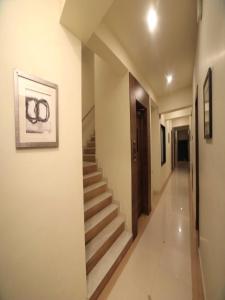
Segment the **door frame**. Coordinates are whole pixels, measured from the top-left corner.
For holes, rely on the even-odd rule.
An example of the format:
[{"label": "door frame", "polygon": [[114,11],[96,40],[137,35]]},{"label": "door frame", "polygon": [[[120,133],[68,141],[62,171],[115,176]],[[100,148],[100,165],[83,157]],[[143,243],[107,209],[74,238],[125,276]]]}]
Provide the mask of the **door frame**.
[{"label": "door frame", "polygon": [[146,135],[147,142],[146,161],[147,169],[147,173],[146,173],[148,185],[146,187],[145,191],[147,195],[145,198],[145,203],[143,203],[144,210],[144,214],[149,215],[151,211],[151,155],[150,132],[150,99],[148,94],[134,76],[129,72],[129,82],[130,104],[130,125],[131,147],[131,162],[132,184],[132,226],[133,238],[137,237],[138,229],[138,220],[137,197],[137,166],[136,162],[137,156],[137,145],[136,140],[137,142],[136,123],[136,101],[140,102],[146,109],[147,123],[147,137]]},{"label": "door frame", "polygon": [[200,201],[199,182],[199,104],[198,89],[198,85],[196,89],[195,106],[195,184],[196,192],[195,190],[196,202],[196,222],[195,226],[198,233],[198,242],[199,244],[199,240],[200,220]]}]

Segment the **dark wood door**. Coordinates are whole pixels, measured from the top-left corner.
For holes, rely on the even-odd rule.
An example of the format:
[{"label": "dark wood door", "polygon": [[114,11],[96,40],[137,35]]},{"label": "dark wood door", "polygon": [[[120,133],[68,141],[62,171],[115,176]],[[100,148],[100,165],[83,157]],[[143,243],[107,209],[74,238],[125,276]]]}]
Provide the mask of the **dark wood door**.
[{"label": "dark wood door", "polygon": [[198,242],[199,240],[199,232],[200,226],[199,222],[200,216],[200,206],[199,183],[199,118],[198,95],[198,89],[196,94],[195,109],[195,146],[196,144],[195,151],[196,170],[196,211],[196,229],[198,232]]},{"label": "dark wood door", "polygon": [[146,165],[146,158],[147,152],[146,154],[147,147],[146,142],[147,144],[147,136],[146,131],[147,133],[146,127],[147,129],[146,118],[146,110],[143,108],[139,109],[137,104],[136,118],[136,122],[137,142],[137,211],[138,217],[143,213],[145,212],[146,194],[146,185],[148,184],[146,181],[146,174],[147,170]]},{"label": "dark wood door", "polygon": [[[137,237],[138,227],[138,218],[141,211],[145,214],[149,214],[151,210],[151,174],[150,131],[150,109],[149,96],[147,93],[137,80],[130,74],[129,78],[130,94],[130,109],[131,131],[131,158],[132,180],[132,226],[133,238]],[[136,107],[141,107],[144,111],[144,115],[143,119],[146,127],[143,132],[145,144],[142,156],[143,156],[142,163],[140,163],[139,155],[141,155],[139,151],[138,146],[140,146],[140,139],[142,139],[137,132],[137,123],[140,129],[141,127],[140,123],[142,122],[137,115],[137,111],[141,110]],[[139,179],[142,178],[143,182]]]}]

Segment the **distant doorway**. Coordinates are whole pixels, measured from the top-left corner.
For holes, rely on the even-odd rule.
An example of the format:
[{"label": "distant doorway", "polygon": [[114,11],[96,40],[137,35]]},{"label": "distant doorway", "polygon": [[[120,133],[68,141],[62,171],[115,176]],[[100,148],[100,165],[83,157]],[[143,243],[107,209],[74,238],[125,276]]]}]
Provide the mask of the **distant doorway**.
[{"label": "distant doorway", "polygon": [[189,129],[189,126],[180,126],[182,127],[177,127],[173,128],[172,133],[171,145],[172,149],[171,148],[172,158],[172,169],[179,166],[189,166],[190,152]]}]

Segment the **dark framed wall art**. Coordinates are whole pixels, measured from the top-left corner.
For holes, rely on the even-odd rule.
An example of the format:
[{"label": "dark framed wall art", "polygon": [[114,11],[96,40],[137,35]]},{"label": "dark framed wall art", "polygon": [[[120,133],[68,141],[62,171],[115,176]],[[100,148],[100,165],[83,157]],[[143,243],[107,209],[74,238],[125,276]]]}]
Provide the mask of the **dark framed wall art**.
[{"label": "dark framed wall art", "polygon": [[15,122],[16,144],[16,148],[35,148],[58,147],[58,87],[57,85],[33,76],[28,75],[18,70],[14,71],[15,91]]},{"label": "dark framed wall art", "polygon": [[165,125],[164,127],[161,123],[160,128],[160,132],[161,148],[161,165],[164,165],[166,162],[166,132]]},{"label": "dark framed wall art", "polygon": [[204,111],[204,135],[205,139],[211,139],[212,137],[212,70],[213,69],[209,68],[207,74],[204,84],[203,89],[203,93]]}]

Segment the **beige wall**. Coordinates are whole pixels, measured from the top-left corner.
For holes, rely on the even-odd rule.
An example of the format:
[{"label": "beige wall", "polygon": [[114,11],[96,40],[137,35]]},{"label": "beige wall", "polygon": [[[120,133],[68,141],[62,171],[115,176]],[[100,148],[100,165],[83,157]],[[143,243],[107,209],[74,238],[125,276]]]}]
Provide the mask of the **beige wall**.
[{"label": "beige wall", "polygon": [[90,111],[94,105],[95,82],[94,81],[94,53],[87,48],[88,47],[83,46],[82,49],[82,117],[87,117],[83,120],[82,125],[82,136],[83,146],[85,146],[90,137],[90,135],[94,133],[95,125],[95,112],[93,109],[90,113]]},{"label": "beige wall", "polygon": [[[152,130],[151,135],[151,142],[152,176],[152,186],[153,192],[160,192],[167,180],[171,172],[171,134],[172,124],[171,120],[165,120],[165,116],[163,115],[159,118],[158,108],[153,108],[152,106],[151,121]],[[166,163],[161,166],[161,149],[160,128],[160,124],[164,125],[166,130]]]},{"label": "beige wall", "polygon": [[121,211],[126,216],[127,224],[127,228],[131,231],[131,168],[130,133],[130,119],[129,84],[129,78],[128,73],[123,76],[120,76],[113,72],[112,68],[99,57],[96,55],[95,64],[95,94],[96,116],[96,134],[97,158],[99,166],[103,168],[103,175],[107,178],[109,188],[113,190],[113,194],[114,200],[119,202]]},{"label": "beige wall", "polygon": [[170,118],[170,120],[173,119],[185,117],[190,117],[192,113],[192,107],[189,108],[178,110],[168,113],[165,114],[165,119],[169,120]]},{"label": "beige wall", "polygon": [[[1,140],[0,147],[0,242],[1,246],[0,255],[0,300],[53,300],[84,300],[86,296],[83,208],[82,165],[81,110],[81,43],[59,25],[61,1],[51,0],[32,1],[28,0],[16,0],[12,1],[2,0],[0,4],[0,42],[1,46],[0,65],[0,136]],[[53,149],[41,149],[15,150],[15,141],[13,68],[18,68],[26,72],[58,84],[59,88],[59,148]]]},{"label": "beige wall", "polygon": [[181,118],[177,118],[172,120],[172,127],[190,126],[188,125],[190,125],[190,121],[189,117],[183,117]]},{"label": "beige wall", "polygon": [[[197,84],[199,88],[199,132],[200,154],[200,252],[206,295],[207,300],[225,300],[225,243],[224,239],[225,227],[225,191],[224,187],[225,171],[225,161],[224,157],[225,149],[225,141],[224,136],[225,120],[224,116],[225,108],[224,94],[225,76],[225,4],[223,0],[205,0],[203,7],[203,17],[199,27],[198,45],[196,59],[193,94],[195,94]],[[208,67],[212,67],[213,77],[212,81],[213,89],[213,139],[208,141],[203,138],[203,95],[202,90]]]},{"label": "beige wall", "polygon": [[159,115],[157,106],[156,108],[151,107],[151,171],[152,191],[155,192],[159,192],[161,187],[160,180],[161,161],[160,146],[160,136],[159,119]]},{"label": "beige wall", "polygon": [[192,86],[185,88],[173,93],[168,96],[163,97],[159,99],[158,103],[159,107],[159,113],[163,113],[181,109],[192,105]]},{"label": "beige wall", "polygon": [[[160,188],[162,188],[166,182],[171,172],[171,128],[172,130],[171,121],[169,120],[165,120],[164,115],[161,115],[160,122],[160,124],[164,125],[166,130],[166,163],[161,166],[161,162],[160,165],[161,169],[160,176]],[[170,136],[169,138],[168,136],[168,132]],[[160,163],[161,161],[161,155],[160,157]]]},{"label": "beige wall", "polygon": [[95,32],[97,39],[95,37],[91,38],[88,44],[97,54],[103,58],[116,70],[120,73],[126,74],[128,70],[140,83],[149,95],[155,104],[157,100],[152,89],[146,81],[137,67],[133,62],[125,50],[120,42],[105,23],[102,23]]}]

